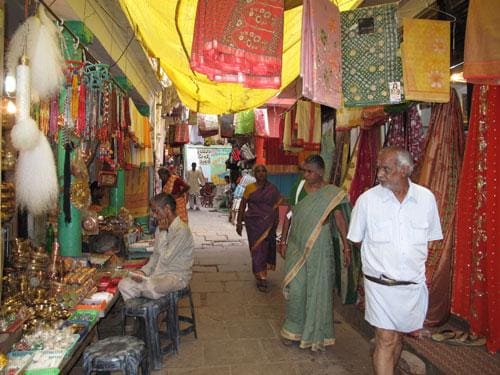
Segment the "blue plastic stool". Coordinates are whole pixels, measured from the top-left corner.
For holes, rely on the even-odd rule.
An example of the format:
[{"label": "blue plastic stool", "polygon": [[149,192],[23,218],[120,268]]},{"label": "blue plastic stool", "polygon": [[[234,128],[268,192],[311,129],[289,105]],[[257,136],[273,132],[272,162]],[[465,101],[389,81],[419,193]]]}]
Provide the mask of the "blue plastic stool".
[{"label": "blue plastic stool", "polygon": [[160,334],[158,324],[158,317],[160,313],[167,311],[170,305],[170,301],[168,297],[164,297],[159,299],[150,299],[142,297],[138,297],[127,300],[122,310],[122,334],[125,334],[125,322],[127,317],[141,318],[144,324],[143,337],[147,345],[148,354],[154,370],[160,370],[162,362],[162,351],[160,345]]},{"label": "blue plastic stool", "polygon": [[83,365],[85,375],[89,375],[94,372],[111,371],[121,370],[126,375],[138,375],[141,367],[141,375],[149,375],[149,370],[148,357],[145,344],[142,340],[132,336],[113,336],[93,343],[86,348],[83,354]]},{"label": "blue plastic stool", "polygon": [[[167,327],[168,337],[171,343],[165,347],[162,351],[163,354],[174,352],[174,353],[178,353],[181,335],[183,336],[193,332],[196,339],[197,337],[196,323],[193,300],[190,287],[189,287],[170,293],[166,295],[169,305],[166,318],[167,318]],[[178,301],[183,298],[188,296],[190,305],[191,316],[178,315]],[[180,330],[180,322],[185,322],[189,324],[186,328]]]}]

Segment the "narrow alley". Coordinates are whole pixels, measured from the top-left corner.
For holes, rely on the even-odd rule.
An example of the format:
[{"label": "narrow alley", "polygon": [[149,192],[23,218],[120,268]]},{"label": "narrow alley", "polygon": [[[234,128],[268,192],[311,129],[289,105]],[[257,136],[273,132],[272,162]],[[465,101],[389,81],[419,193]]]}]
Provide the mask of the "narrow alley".
[{"label": "narrow alley", "polygon": [[[270,289],[268,293],[259,292],[255,286],[245,232],[242,237],[236,235],[235,227],[228,222],[227,215],[202,209],[201,211],[189,211],[190,225],[196,244],[192,281],[191,285],[196,312],[198,340],[192,334],[182,337],[178,355],[165,356],[163,369],[155,373],[172,375],[185,374],[230,374],[235,375],[258,374],[371,374],[369,343],[352,328],[337,313],[335,321],[336,344],[325,351],[316,353],[296,347],[285,347],[280,340],[279,330],[284,311],[284,301],[280,288],[283,272],[283,261],[279,259],[276,272],[270,272]],[[187,307],[187,300],[183,300],[181,306]]]}]

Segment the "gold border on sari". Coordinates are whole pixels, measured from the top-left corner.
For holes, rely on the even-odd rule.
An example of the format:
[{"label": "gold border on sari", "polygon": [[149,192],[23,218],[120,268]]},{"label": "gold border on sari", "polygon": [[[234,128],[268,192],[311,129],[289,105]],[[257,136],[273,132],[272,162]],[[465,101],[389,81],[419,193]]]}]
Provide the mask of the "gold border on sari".
[{"label": "gold border on sari", "polygon": [[285,296],[286,294],[285,289],[297,275],[306,262],[321,231],[324,222],[333,209],[338,205],[347,194],[345,191],[341,191],[334,197],[326,207],[326,208],[312,232],[306,243],[305,247],[304,252],[300,258],[297,262],[288,273],[285,277],[282,286],[283,292]]}]

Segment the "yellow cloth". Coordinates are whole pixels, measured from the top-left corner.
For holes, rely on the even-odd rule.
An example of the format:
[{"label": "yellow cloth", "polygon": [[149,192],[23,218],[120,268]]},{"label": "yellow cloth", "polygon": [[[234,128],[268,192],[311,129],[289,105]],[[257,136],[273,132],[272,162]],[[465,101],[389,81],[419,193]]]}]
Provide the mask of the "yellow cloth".
[{"label": "yellow cloth", "polygon": [[464,49],[464,77],[469,82],[479,84],[483,84],[500,85],[500,13],[499,8],[500,2],[497,0],[470,0],[469,4]]},{"label": "yellow cloth", "polygon": [[148,117],[144,116],[140,113],[131,99],[129,99],[129,108],[131,124],[130,129],[133,139],[137,146],[138,147],[132,147],[131,153],[132,163],[134,166],[147,165],[153,165],[153,155],[151,137],[151,125]]},{"label": "yellow cloth", "polygon": [[128,209],[130,214],[134,217],[148,216],[149,206],[149,177],[147,168],[134,168],[130,170],[125,170],[125,197],[124,206]]},{"label": "yellow cloth", "polygon": [[[302,13],[302,6],[285,11],[283,48],[282,85],[281,90],[267,89],[248,89],[239,84],[223,83],[216,83],[209,80],[205,75],[193,72],[189,64],[197,4],[197,0],[188,0],[167,2],[160,0],[139,1],[135,0],[119,0],[121,6],[136,31],[136,35],[151,54],[159,58],[161,65],[175,86],[182,101],[189,108],[198,112],[212,114],[233,113],[257,107],[263,104],[298,77],[300,69],[300,64]],[[358,6],[359,1],[349,1],[339,7],[342,11]]]},{"label": "yellow cloth", "polygon": [[411,100],[445,103],[450,101],[450,21],[443,21],[403,18],[403,27],[404,42],[401,47],[402,53],[404,86],[405,100]]}]

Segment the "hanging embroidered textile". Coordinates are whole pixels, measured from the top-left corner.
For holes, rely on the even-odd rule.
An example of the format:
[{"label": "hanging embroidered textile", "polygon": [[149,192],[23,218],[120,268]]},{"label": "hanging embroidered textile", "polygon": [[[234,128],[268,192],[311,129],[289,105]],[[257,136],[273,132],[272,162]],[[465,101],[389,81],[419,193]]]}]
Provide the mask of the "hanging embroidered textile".
[{"label": "hanging embroidered textile", "polygon": [[249,110],[247,111],[243,111],[236,114],[234,118],[235,124],[235,134],[240,135],[252,134],[254,130],[254,125],[255,119],[254,110]]},{"label": "hanging embroidered textile", "polygon": [[500,200],[498,192],[500,150],[498,126],[500,122],[500,86],[479,85],[474,87],[469,128],[458,190],[457,207],[457,214],[456,250],[454,260],[454,277],[452,289],[452,312],[467,320],[472,333],[486,337],[488,351],[493,352],[500,350],[500,306],[498,302],[500,298],[500,254],[499,250],[500,216]]},{"label": "hanging embroidered textile", "polygon": [[415,164],[418,164],[422,155],[422,151],[425,139],[423,125],[416,104],[412,104],[406,111],[395,113],[389,115],[389,128],[385,141],[387,146],[398,146],[407,150],[410,154]]},{"label": "hanging embroidered textile", "polygon": [[468,10],[464,49],[464,67],[463,74],[465,79],[471,83],[500,85],[500,31],[498,27],[500,24],[500,14],[497,0],[470,0]]},{"label": "hanging embroidered textile", "polygon": [[233,137],[235,132],[234,121],[234,114],[228,114],[226,115],[221,115],[220,118],[220,133],[221,137],[228,138],[229,138]]},{"label": "hanging embroidered textile", "polygon": [[255,130],[255,134],[256,136],[265,137],[269,137],[270,133],[269,121],[267,108],[256,108],[255,110],[254,108],[255,124],[254,122]]},{"label": "hanging embroidered textile", "polygon": [[281,75],[283,40],[284,4],[283,0],[220,0],[216,1],[198,0],[190,64],[193,70],[207,75],[210,80],[218,82],[239,83],[248,88],[281,88]]},{"label": "hanging embroidered textile", "polygon": [[341,53],[340,12],[336,5],[328,0],[304,0],[303,5],[301,60],[301,75],[303,79],[302,92],[303,96],[315,102],[334,108],[339,108],[341,101]]},{"label": "hanging embroidered textile", "polygon": [[186,123],[180,123],[175,126],[175,135],[174,137],[175,143],[180,144],[185,144],[189,143],[189,125]]},{"label": "hanging embroidered textile", "polygon": [[450,97],[450,21],[443,21],[403,18],[403,27],[404,42],[401,46],[405,99],[428,102],[447,103]]},{"label": "hanging embroidered textile", "polygon": [[218,134],[219,132],[218,115],[209,114],[205,114],[197,113],[197,124],[200,136],[204,138],[213,136]]},{"label": "hanging embroidered textile", "polygon": [[282,115],[285,109],[284,107],[274,106],[268,106],[267,109],[269,125],[269,138],[280,138],[280,129],[280,125],[283,119]]},{"label": "hanging embroidered textile", "polygon": [[452,270],[451,265],[454,251],[456,202],[459,178],[465,143],[462,114],[459,100],[455,90],[452,90],[450,103],[433,105],[432,113],[421,162],[418,169],[414,173],[417,183],[430,189],[435,195],[444,236],[443,241],[434,241],[428,249],[428,255],[426,263],[426,276],[429,292],[429,303],[425,325],[430,326],[442,325],[448,319],[451,305],[451,288]]},{"label": "hanging embroidered textile", "polygon": [[361,106],[391,104],[396,103],[390,100],[390,89],[395,83],[400,86],[402,75],[401,61],[397,54],[399,47],[399,40],[396,17],[397,4],[387,4],[379,6],[366,7],[351,11],[341,13],[342,39],[342,91],[345,101],[345,106]]}]

